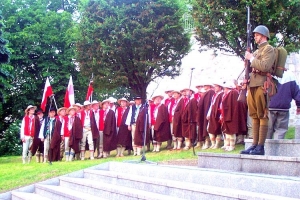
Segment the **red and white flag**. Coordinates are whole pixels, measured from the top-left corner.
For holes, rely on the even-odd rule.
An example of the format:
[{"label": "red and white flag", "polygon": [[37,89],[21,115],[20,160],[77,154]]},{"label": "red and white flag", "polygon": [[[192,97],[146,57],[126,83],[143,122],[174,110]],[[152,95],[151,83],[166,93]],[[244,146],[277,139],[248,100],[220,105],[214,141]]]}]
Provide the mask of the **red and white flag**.
[{"label": "red and white flag", "polygon": [[72,76],[70,76],[70,78],[66,92],[64,100],[64,107],[68,108],[72,105],[75,104],[74,89],[73,85]]},{"label": "red and white flag", "polygon": [[86,101],[90,101],[93,99],[91,99],[93,91],[93,81],[91,80],[89,84],[88,91],[87,89]]},{"label": "red and white flag", "polygon": [[46,108],[47,102],[47,100],[49,96],[53,95],[52,87],[51,87],[48,77],[47,77],[44,89],[43,96],[41,104],[41,108],[44,113]]}]

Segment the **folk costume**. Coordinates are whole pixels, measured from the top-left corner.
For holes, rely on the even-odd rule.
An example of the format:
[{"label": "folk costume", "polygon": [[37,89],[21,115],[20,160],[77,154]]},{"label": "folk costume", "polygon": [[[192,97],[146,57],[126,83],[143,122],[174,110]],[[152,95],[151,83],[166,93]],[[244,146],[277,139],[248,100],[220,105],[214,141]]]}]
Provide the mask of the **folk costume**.
[{"label": "folk costume", "polygon": [[215,93],[213,90],[209,89],[210,90],[206,91],[200,99],[198,103],[197,110],[197,114],[198,132],[198,142],[204,142],[205,140],[205,143],[202,148],[203,149],[205,149],[209,148],[209,141],[210,143],[209,135],[207,129],[208,124],[207,115],[208,112],[211,104],[212,98]]},{"label": "folk costume", "polygon": [[185,139],[185,145],[184,149],[187,150],[191,147],[192,143],[195,141],[196,137],[197,117],[197,100],[193,98],[184,97],[186,98],[183,98],[184,106],[181,117],[182,125],[182,135]]},{"label": "folk costume", "polygon": [[154,118],[150,120],[153,121],[153,126],[152,124],[153,132],[153,144],[154,148],[153,151],[159,152],[162,142],[170,140],[172,138],[170,129],[169,116],[167,108],[164,104],[157,104],[159,105],[155,105],[154,110],[152,111],[154,115],[153,116]]},{"label": "folk costume", "polygon": [[230,90],[224,90],[224,93],[222,97],[221,107],[221,111],[222,131],[225,133],[226,139],[224,146],[225,151],[231,151],[235,149],[236,135],[237,132],[238,134],[239,128],[239,124],[238,126],[239,121],[238,117],[237,117],[239,113],[238,108],[238,103],[237,99],[239,94],[236,90],[232,88],[227,88]]},{"label": "folk costume", "polygon": [[[74,116],[68,115],[67,117],[66,115],[64,122],[62,126],[61,135],[63,136],[65,145],[65,155],[66,161],[72,161],[74,157],[75,153],[80,153],[80,146],[79,144],[83,136],[82,128],[82,124],[80,119],[76,116]],[[70,106],[69,110],[71,108]]]},{"label": "folk costume", "polygon": [[117,139],[117,157],[122,157],[124,156],[123,152],[124,153],[126,147],[132,146],[131,136],[131,132],[128,130],[128,126],[125,124],[130,108],[128,107],[118,107],[116,112],[117,126],[118,130]]},{"label": "folk costume", "polygon": [[184,103],[182,98],[177,98],[179,99],[174,100],[174,104],[170,104],[169,107],[169,119],[170,117],[172,121],[171,125],[172,129],[171,128],[172,137],[174,145],[173,149],[180,149],[182,144],[183,139],[182,134],[182,128],[181,117],[182,111],[184,107]]},{"label": "folk costume", "polygon": [[[100,113],[99,126],[100,132],[103,132],[103,141],[100,136],[100,144],[99,149],[102,148],[103,148],[103,157],[106,158],[109,154],[109,152],[116,149],[117,145],[117,139],[116,124],[116,120],[114,111],[108,108],[109,109],[103,110],[101,110]],[[100,149],[100,153],[101,155],[101,151]]]},{"label": "folk costume", "polygon": [[[142,105],[139,105],[135,104],[131,106],[130,107],[129,111],[125,124],[129,127],[127,128],[131,128],[132,142],[132,146],[134,153],[135,156],[138,155],[137,148],[138,148],[136,144],[135,146],[135,138],[136,126],[137,118],[141,110]],[[137,97],[134,99],[141,99],[141,97]],[[141,146],[139,150],[139,154],[140,156],[140,152]]]},{"label": "folk costume", "polygon": [[223,91],[221,91],[219,92],[214,94],[214,95],[212,98],[211,105],[209,110],[207,116],[209,119],[209,121],[207,129],[210,137],[211,143],[211,147],[212,149],[216,149],[220,147],[222,131],[221,132],[221,127],[220,118],[221,112],[220,107],[223,95],[224,94]]},{"label": "folk costume", "polygon": [[82,111],[81,112],[81,120],[83,128],[83,136],[80,144],[81,148],[81,160],[84,160],[85,157],[86,143],[88,144],[88,148],[90,152],[90,159],[93,160],[94,158],[94,141],[98,139],[96,138],[99,138],[99,131],[96,124],[94,112],[90,110],[84,110]]},{"label": "folk costume", "polygon": [[54,117],[53,118],[47,117],[46,117],[41,127],[39,135],[39,138],[44,139],[44,163],[46,163],[49,159],[50,163],[52,161],[56,161],[60,160],[60,149],[61,135],[61,131],[62,123]]},{"label": "folk costume", "polygon": [[[25,116],[23,117],[20,132],[20,137],[23,143],[22,160],[24,165],[26,162],[30,163],[31,159],[38,147],[38,134],[40,130],[40,126],[39,119],[37,116],[33,115],[28,115],[28,110],[32,108],[37,109],[35,108],[37,107],[29,105],[25,111]],[[36,144],[33,149],[33,143],[37,143]]]},{"label": "folk costume", "polygon": [[137,152],[136,156],[137,155],[141,155],[141,151],[142,147],[144,144],[144,135],[146,135],[145,142],[145,144],[148,144],[150,141],[150,129],[149,124],[147,119],[146,121],[147,125],[146,126],[146,133],[144,133],[145,124],[146,114],[148,114],[147,111],[147,107],[145,106],[143,106],[141,107],[136,120],[136,126],[134,134],[134,146],[136,146]]}]

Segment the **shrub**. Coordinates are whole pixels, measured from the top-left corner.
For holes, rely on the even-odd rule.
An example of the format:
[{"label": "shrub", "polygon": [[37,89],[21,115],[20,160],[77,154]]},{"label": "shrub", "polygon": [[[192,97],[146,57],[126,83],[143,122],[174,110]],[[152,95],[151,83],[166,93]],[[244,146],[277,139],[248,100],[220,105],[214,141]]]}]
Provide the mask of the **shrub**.
[{"label": "shrub", "polygon": [[0,140],[0,156],[9,155],[21,155],[22,151],[22,143],[20,139],[20,120],[17,120],[9,126],[9,128],[4,131],[3,130],[2,136]]}]

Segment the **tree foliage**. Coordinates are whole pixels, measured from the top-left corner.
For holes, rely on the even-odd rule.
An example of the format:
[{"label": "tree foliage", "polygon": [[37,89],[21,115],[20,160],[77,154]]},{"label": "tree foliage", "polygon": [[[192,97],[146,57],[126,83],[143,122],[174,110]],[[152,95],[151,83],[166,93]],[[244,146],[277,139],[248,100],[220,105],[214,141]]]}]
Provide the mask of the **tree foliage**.
[{"label": "tree foliage", "polygon": [[0,137],[0,156],[7,155],[21,155],[22,151],[22,143],[20,139],[20,125],[21,121],[19,120],[18,120],[11,124],[10,124],[9,128],[4,131],[2,137]]},{"label": "tree foliage", "polygon": [[264,24],[269,28],[271,36],[270,43],[276,46],[279,45],[283,45],[290,52],[298,51],[300,48],[300,15],[295,13],[300,13],[300,1],[296,0],[230,0],[226,1],[220,0],[194,0],[193,5],[193,15],[195,20],[197,40],[200,42],[201,46],[200,50],[204,50],[207,48],[218,49],[233,53],[242,58],[243,58],[246,47],[246,30],[247,15],[246,6],[250,6],[251,14],[251,24],[253,29],[258,25]]},{"label": "tree foliage", "polygon": [[146,97],[146,89],[149,83],[157,77],[166,76],[173,77],[179,75],[181,63],[181,59],[186,55],[189,49],[189,35],[183,30],[182,17],[186,7],[178,0],[156,0],[152,1],[138,0],[90,0],[83,8],[83,13],[80,24],[80,39],[77,46],[78,54],[77,59],[83,72],[89,74],[93,72],[96,79],[96,86],[100,88],[115,88],[121,86],[129,88],[135,93]]},{"label": "tree foliage", "polygon": [[[2,14],[2,12],[0,9],[0,64],[3,63],[7,63],[9,61],[9,57],[10,53],[6,46],[8,42],[7,40],[3,38],[2,28],[4,27],[3,18],[1,14]],[[3,75],[1,71],[0,72],[0,76],[2,76]]]},{"label": "tree foliage", "polygon": [[0,8],[4,7],[3,14],[5,20],[5,26],[6,38],[10,41],[9,48],[13,50],[9,64],[13,69],[12,76],[5,80],[13,86],[6,89],[7,94],[5,98],[6,100],[3,104],[3,111],[0,117],[0,123],[5,123],[1,128],[0,132],[6,129],[10,123],[23,116],[25,107],[30,104],[39,106],[41,102],[46,77],[50,77],[50,81],[53,88],[58,106],[62,106],[64,96],[70,75],[73,76],[75,96],[83,102],[85,94],[81,91],[85,91],[88,84],[88,79],[83,77],[76,68],[75,59],[75,51],[76,33],[74,27],[73,13],[76,11],[77,4],[77,0],[73,0],[65,1],[65,10],[61,14],[56,11],[62,8],[62,1],[58,0],[53,1],[43,0],[0,0]]}]

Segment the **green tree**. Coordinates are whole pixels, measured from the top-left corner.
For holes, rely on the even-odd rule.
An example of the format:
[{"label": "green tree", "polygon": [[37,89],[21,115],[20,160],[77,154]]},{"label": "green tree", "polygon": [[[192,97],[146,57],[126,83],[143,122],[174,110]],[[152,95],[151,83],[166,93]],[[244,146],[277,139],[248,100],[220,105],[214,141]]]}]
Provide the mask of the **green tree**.
[{"label": "green tree", "polygon": [[47,0],[0,0],[0,8],[4,7],[3,14],[5,20],[5,32],[7,32],[6,38],[10,41],[9,48],[13,50],[10,61],[10,65],[15,69],[12,75],[8,80],[12,87],[6,89],[8,94],[3,105],[3,113],[0,117],[0,122],[5,124],[0,131],[5,130],[11,122],[18,118],[21,118],[24,114],[23,112],[27,105],[30,104],[39,106],[41,102],[46,77],[50,77],[50,81],[53,88],[58,106],[62,106],[64,97],[70,74],[73,77],[76,100],[84,100],[86,88],[88,84],[88,79],[82,76],[77,68],[75,60],[75,55],[76,31],[75,27],[76,23],[73,19],[73,13],[76,12],[77,0],[64,1],[64,12],[56,12],[62,8],[62,0],[49,1]]},{"label": "green tree", "polygon": [[77,46],[78,53],[77,60],[80,64],[81,70],[85,73],[94,73],[96,87],[101,89],[105,88],[112,89],[121,86],[128,88],[136,94],[146,97],[146,89],[149,83],[157,77],[168,76],[173,77],[180,74],[181,59],[188,53],[190,37],[184,30],[182,21],[182,17],[186,10],[184,2],[177,0],[156,0],[152,1],[140,0],[90,0],[83,7],[83,13],[80,24],[80,39]]},{"label": "green tree", "polygon": [[247,17],[246,6],[250,6],[251,12],[251,24],[253,29],[258,25],[264,24],[269,28],[271,36],[270,41],[271,45],[284,45],[288,52],[298,51],[300,47],[300,15],[295,13],[300,13],[300,1],[296,0],[275,0],[271,1],[261,0],[230,0],[226,1],[220,0],[194,0],[193,5],[193,14],[195,21],[197,39],[201,45],[200,50],[204,50],[208,48],[218,49],[233,53],[242,58],[244,58],[244,54],[246,49],[246,27]]},{"label": "green tree", "polygon": [[[8,41],[2,37],[2,28],[4,27],[3,18],[1,14],[2,14],[2,12],[0,9],[0,64],[3,63],[7,63],[9,61],[9,57],[10,53],[6,46]],[[4,75],[2,73],[4,72],[0,71],[0,76]]]}]

